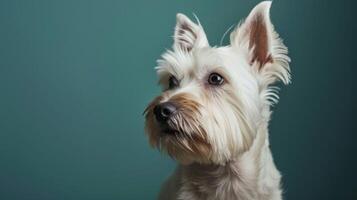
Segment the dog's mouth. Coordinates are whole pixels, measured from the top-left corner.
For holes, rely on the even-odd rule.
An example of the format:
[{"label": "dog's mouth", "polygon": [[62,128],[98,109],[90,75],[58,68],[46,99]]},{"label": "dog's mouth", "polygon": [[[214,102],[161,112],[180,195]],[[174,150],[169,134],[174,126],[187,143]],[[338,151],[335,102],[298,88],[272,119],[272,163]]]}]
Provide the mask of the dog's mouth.
[{"label": "dog's mouth", "polygon": [[169,136],[175,136],[182,135],[183,133],[183,131],[180,126],[179,126],[170,119],[163,123],[158,123],[159,128],[160,132],[160,136],[162,137]]},{"label": "dog's mouth", "polygon": [[180,132],[180,131],[174,128],[168,126],[161,128],[162,137],[163,136],[175,136],[181,133]]}]

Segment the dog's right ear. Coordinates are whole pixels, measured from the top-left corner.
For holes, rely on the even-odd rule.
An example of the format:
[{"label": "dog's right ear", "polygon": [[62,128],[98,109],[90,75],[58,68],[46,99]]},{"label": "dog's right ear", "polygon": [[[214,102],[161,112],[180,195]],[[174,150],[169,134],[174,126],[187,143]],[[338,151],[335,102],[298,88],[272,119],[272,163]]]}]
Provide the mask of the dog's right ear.
[{"label": "dog's right ear", "polygon": [[202,27],[198,21],[198,24],[197,24],[193,22],[186,16],[184,14],[178,13],[176,17],[177,22],[176,24],[174,36],[174,43],[173,48],[176,50],[183,50],[188,52],[192,50],[192,49],[205,47],[210,45],[209,44],[206,35]]},{"label": "dog's right ear", "polygon": [[290,59],[288,56],[288,48],[283,44],[282,40],[275,31],[270,19],[270,13],[271,1],[263,1],[254,7],[244,22],[239,25],[231,34],[231,45],[240,48],[245,52],[247,61],[263,76],[264,82],[268,85],[273,83],[277,80],[280,80],[287,85],[290,81],[290,69],[289,65]]}]

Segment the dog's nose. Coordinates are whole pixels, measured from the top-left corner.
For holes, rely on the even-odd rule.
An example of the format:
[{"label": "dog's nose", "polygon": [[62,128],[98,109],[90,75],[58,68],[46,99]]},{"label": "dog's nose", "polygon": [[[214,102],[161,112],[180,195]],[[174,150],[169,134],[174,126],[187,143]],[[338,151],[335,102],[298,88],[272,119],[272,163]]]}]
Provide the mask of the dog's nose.
[{"label": "dog's nose", "polygon": [[173,103],[169,102],[165,102],[160,104],[159,104],[154,107],[154,113],[157,120],[157,121],[162,122],[166,122],[169,118],[177,109],[175,105]]}]

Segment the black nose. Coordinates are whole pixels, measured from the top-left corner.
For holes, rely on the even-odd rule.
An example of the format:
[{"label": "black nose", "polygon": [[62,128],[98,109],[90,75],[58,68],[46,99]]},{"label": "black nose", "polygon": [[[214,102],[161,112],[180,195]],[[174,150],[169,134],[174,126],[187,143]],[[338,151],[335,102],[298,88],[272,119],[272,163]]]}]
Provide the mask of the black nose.
[{"label": "black nose", "polygon": [[175,105],[173,103],[169,102],[164,102],[166,103],[162,103],[155,106],[154,111],[155,116],[157,120],[157,121],[162,122],[166,122],[169,118],[177,109]]}]

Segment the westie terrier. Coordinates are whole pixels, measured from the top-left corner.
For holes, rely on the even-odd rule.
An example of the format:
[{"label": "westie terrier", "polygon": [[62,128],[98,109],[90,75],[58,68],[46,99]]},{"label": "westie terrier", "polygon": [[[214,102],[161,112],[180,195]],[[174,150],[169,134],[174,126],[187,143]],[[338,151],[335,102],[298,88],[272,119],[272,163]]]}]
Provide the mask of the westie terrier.
[{"label": "westie terrier", "polygon": [[191,200],[275,200],[283,199],[280,184],[281,176],[274,163],[269,146],[268,133],[268,124],[271,114],[270,106],[277,102],[278,98],[274,84],[278,81],[288,84],[290,80],[289,58],[287,54],[287,49],[275,31],[269,16],[271,1],[264,1],[256,6],[245,20],[237,26],[230,36],[230,45],[221,47],[210,47],[203,28],[199,22],[195,23],[182,14],[177,14],[177,23],[175,28],[173,49],[164,53],[158,62],[157,71],[164,92],[150,103],[145,111],[146,119],[146,131],[151,145],[166,153],[180,163],[173,175],[166,181],[161,190],[159,199],[168,200],[174,199]]}]

